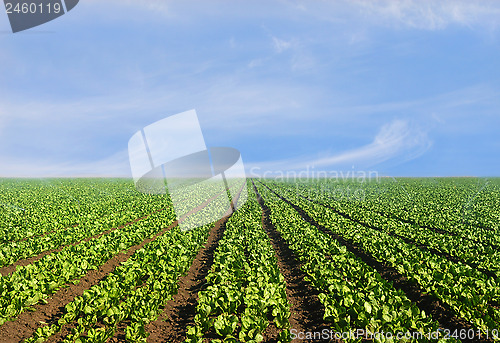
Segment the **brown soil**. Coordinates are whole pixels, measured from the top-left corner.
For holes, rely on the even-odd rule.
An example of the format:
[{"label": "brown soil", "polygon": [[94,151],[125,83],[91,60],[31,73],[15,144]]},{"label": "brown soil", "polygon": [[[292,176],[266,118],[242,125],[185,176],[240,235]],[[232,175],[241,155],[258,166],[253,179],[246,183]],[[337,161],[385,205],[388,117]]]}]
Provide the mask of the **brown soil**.
[{"label": "brown soil", "polygon": [[[168,227],[162,230],[153,237],[146,239],[141,243],[130,248],[125,252],[119,253],[105,263],[96,270],[89,271],[80,281],[77,285],[68,284],[66,288],[62,288],[50,298],[46,304],[38,304],[34,306],[35,311],[31,312],[27,311],[20,314],[15,321],[7,322],[0,327],[0,342],[10,343],[19,342],[31,336],[40,327],[46,323],[51,324],[56,322],[65,312],[65,306],[77,297],[82,295],[84,291],[97,284],[116,268],[120,263],[125,261],[138,250],[168,230],[177,225],[177,220]],[[69,326],[65,326],[61,332],[51,337],[50,342],[57,342],[70,332]]]},{"label": "brown soil", "polygon": [[[425,292],[419,285],[412,282],[407,278],[401,274],[394,268],[382,262],[377,261],[374,257],[367,253],[360,247],[355,244],[351,241],[345,239],[319,224],[312,218],[301,208],[274,191],[265,184],[263,185],[295,209],[302,217],[306,221],[317,228],[322,232],[329,235],[347,248],[351,252],[357,256],[364,262],[376,270],[381,276],[385,280],[391,283],[395,288],[403,291],[410,300],[440,323],[440,327],[452,331],[459,330],[467,331],[471,329],[476,330],[468,321],[455,315],[448,305],[442,302],[434,296]],[[494,342],[490,339],[476,337],[475,339],[465,339],[461,342]]]},{"label": "brown soil", "polygon": [[147,342],[181,342],[185,340],[186,327],[189,325],[194,325],[194,317],[196,314],[196,307],[198,300],[198,292],[204,289],[206,283],[205,279],[213,263],[214,253],[218,246],[218,242],[222,237],[228,217],[225,217],[216,223],[210,232],[209,237],[204,247],[198,253],[187,274],[179,279],[179,287],[178,292],[166,305],[163,313],[154,321],[148,324],[146,330],[150,333]]},{"label": "brown soil", "polygon": [[[78,284],[68,284],[60,288],[52,297],[48,299],[46,304],[37,304],[32,307],[33,311],[27,311],[22,313],[12,321],[7,322],[0,326],[0,342],[4,343],[19,342],[31,336],[38,328],[48,324],[56,323],[61,316],[65,313],[65,306],[77,297],[82,295],[84,291],[97,284],[116,268],[120,263],[125,261],[137,251],[171,228],[177,225],[178,221],[176,219],[171,225],[155,235],[151,238],[146,239],[141,243],[135,246],[131,247],[125,252],[119,253],[105,263],[96,270],[89,271],[85,276],[80,279]],[[6,275],[15,271],[16,266],[24,266],[34,262],[53,252],[61,251],[65,246],[45,252],[27,259],[21,260],[11,265],[0,268],[1,275]],[[144,219],[150,215],[146,215],[133,221],[112,229],[103,232],[70,245],[75,245],[96,238]],[[61,331],[49,339],[48,342],[57,342],[63,339],[63,337],[70,333],[75,324],[73,323],[64,326]],[[210,199],[198,208],[185,215],[181,220],[196,210],[198,210],[221,194],[219,194]],[[164,209],[160,209],[154,212],[159,212]]]},{"label": "brown soil", "polygon": [[[149,333],[147,342],[171,342],[169,343],[183,342],[186,338],[186,330],[187,326],[194,326],[194,318],[196,314],[196,306],[198,302],[198,292],[204,290],[206,286],[206,282],[205,278],[210,270],[214,260],[214,255],[225,230],[226,223],[232,214],[233,204],[231,204],[231,208],[225,216],[217,222],[211,230],[207,241],[199,251],[186,275],[180,278],[178,291],[167,304],[163,312],[158,318],[147,325],[146,329]],[[123,338],[123,334],[119,334],[114,337],[118,339]],[[238,199],[234,201],[236,203]]]},{"label": "brown soil", "polygon": [[[127,259],[135,253],[135,251],[143,247],[147,244],[157,239],[161,235],[170,229],[174,227],[188,216],[193,213],[202,209],[210,202],[222,194],[222,192],[215,196],[205,202],[201,205],[187,213],[177,221],[177,220],[167,228],[156,234],[151,239],[147,239],[142,243],[130,254],[128,254]],[[76,327],[76,323],[75,322],[64,325],[61,331],[50,337],[47,341],[49,343],[54,342],[58,342],[64,339],[64,337],[71,333],[71,330]],[[121,321],[117,326],[115,336],[108,340],[110,342],[120,342],[125,341],[125,329],[128,324],[128,321]],[[57,316],[55,317],[54,322],[58,320],[62,316],[63,312],[62,312]],[[108,272],[108,274],[112,272],[114,268]],[[139,285],[137,288],[141,287],[143,285]],[[158,212],[162,210],[160,209]]]},{"label": "brown soil", "polygon": [[[291,316],[289,317],[290,327],[298,332],[320,332],[325,329],[330,331],[330,327],[323,321],[324,307],[319,300],[318,295],[319,293],[310,283],[305,281],[306,274],[301,269],[301,264],[297,259],[286,241],[276,229],[270,220],[270,211],[254,185],[254,189],[257,195],[258,201],[262,208],[262,220],[263,226],[270,239],[278,261],[278,266],[281,273],[285,277],[287,298],[290,303]],[[265,342],[277,342],[276,336],[279,332],[276,330],[270,330],[265,332]],[[310,343],[315,341],[308,340]]]}]

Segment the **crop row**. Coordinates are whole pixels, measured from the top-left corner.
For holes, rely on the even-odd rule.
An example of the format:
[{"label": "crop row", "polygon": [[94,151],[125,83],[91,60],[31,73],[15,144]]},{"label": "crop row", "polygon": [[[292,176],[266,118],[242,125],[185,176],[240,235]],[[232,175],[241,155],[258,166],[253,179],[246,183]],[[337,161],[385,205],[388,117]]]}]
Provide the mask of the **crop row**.
[{"label": "crop row", "polygon": [[[177,225],[134,253],[131,257],[98,284],[85,291],[83,295],[66,305],[64,315],[58,320],[57,324],[49,325],[39,328],[27,342],[41,342],[55,334],[65,325],[69,325],[73,327],[70,334],[63,340],[66,342],[82,341],[95,342],[104,342],[114,335],[120,322],[124,321],[128,323],[125,330],[125,336],[128,341],[145,341],[147,337],[145,326],[162,312],[164,306],[178,290],[178,278],[186,273],[198,251],[206,240],[213,224],[209,224],[183,233]],[[213,211],[228,210],[225,199],[219,196],[211,201],[212,206],[208,207]]]},{"label": "crop row", "polygon": [[145,203],[158,203],[161,197],[144,195],[133,190],[133,183],[127,180],[70,179],[27,180],[5,179],[0,179],[0,243],[10,242],[43,235],[49,232],[66,228],[112,214],[130,209],[130,207]]},{"label": "crop row", "polygon": [[466,237],[448,234],[444,232],[440,232],[410,224],[365,208],[365,206],[350,202],[338,202],[334,201],[323,193],[314,192],[314,189],[296,188],[299,194],[320,204],[328,206],[332,206],[336,210],[346,214],[352,219],[364,225],[380,228],[387,232],[409,239],[417,244],[429,247],[455,257],[472,266],[491,271],[493,273],[497,273],[497,279],[500,274],[500,251],[497,247],[500,242],[497,234],[491,231],[484,234],[479,239],[469,240],[470,234]]},{"label": "crop row", "polygon": [[267,235],[263,229],[260,208],[254,196],[251,196],[245,204],[227,222],[223,238],[219,242],[212,267],[206,279],[208,283],[207,289],[199,292],[199,298],[195,320],[195,325],[188,329],[188,342],[203,342],[203,337],[210,337],[212,342],[239,342],[262,342],[264,332],[269,325],[271,320],[279,331],[277,340],[281,342],[289,342],[289,321],[290,311],[286,296],[286,288],[284,279],[279,270],[274,252]]},{"label": "crop row", "polygon": [[127,320],[131,323],[126,327],[126,339],[132,341],[145,340],[146,336],[145,326],[149,321],[154,320],[162,308],[177,290],[178,286],[178,277],[186,272],[198,250],[206,239],[210,226],[203,227],[184,233],[176,226],[143,248],[139,250],[97,285],[84,292],[84,294],[65,306],[65,313],[56,324],[39,328],[27,342],[41,342],[56,333],[65,325],[75,324],[70,335],[66,337],[65,341],[73,342],[76,340],[92,342],[104,342],[114,335],[118,324],[122,321]]},{"label": "crop row", "polygon": [[[421,341],[433,341],[426,338],[426,334],[437,331],[439,324],[413,304],[401,290],[396,290],[373,269],[331,237],[323,233],[306,221],[290,206],[264,187],[259,185],[259,190],[271,212],[271,221],[284,238],[303,264],[302,268],[307,274],[312,284],[321,292],[319,296],[320,300],[325,307],[324,319],[330,322],[335,332],[355,332],[359,329],[373,333],[381,332],[422,334]],[[354,334],[348,341],[360,341]]]},{"label": "crop row", "polygon": [[7,266],[23,259],[31,257],[43,252],[80,241],[98,234],[110,229],[129,223],[158,209],[144,204],[141,206],[132,207],[129,211],[117,212],[98,219],[65,229],[57,230],[41,237],[32,237],[22,241],[16,241],[5,243],[0,246],[0,267]]},{"label": "crop row", "polygon": [[280,187],[279,192],[287,196],[321,225],[331,230],[345,239],[354,242],[379,261],[384,262],[394,267],[403,275],[422,286],[426,291],[440,299],[451,307],[458,317],[462,317],[487,334],[493,330],[497,330],[500,322],[500,311],[490,304],[498,299],[499,288],[495,280],[486,278],[483,274],[466,265],[454,263],[443,257],[434,254],[415,245],[409,244],[400,238],[389,235],[382,231],[372,229],[361,225],[343,217],[323,206],[309,201],[284,187]]},{"label": "crop row", "polygon": [[330,196],[338,203],[354,203],[359,207],[369,209],[382,214],[415,224],[421,227],[433,227],[447,232],[465,237],[487,235],[493,231],[498,231],[500,219],[500,179],[474,179],[470,178],[458,179],[403,179],[385,179],[362,180],[355,182],[345,182],[341,183],[324,180],[313,182],[299,182],[303,186]]},{"label": "crop row", "polygon": [[60,287],[83,276],[91,269],[96,269],[103,263],[119,252],[139,243],[147,237],[153,235],[163,228],[171,224],[174,219],[173,212],[168,209],[160,213],[154,213],[145,220],[108,233],[97,238],[75,245],[68,246],[56,253],[50,254],[31,264],[23,267],[17,267],[16,271],[9,275],[0,277],[0,325],[6,321],[12,319],[20,313],[41,301],[43,301]]}]

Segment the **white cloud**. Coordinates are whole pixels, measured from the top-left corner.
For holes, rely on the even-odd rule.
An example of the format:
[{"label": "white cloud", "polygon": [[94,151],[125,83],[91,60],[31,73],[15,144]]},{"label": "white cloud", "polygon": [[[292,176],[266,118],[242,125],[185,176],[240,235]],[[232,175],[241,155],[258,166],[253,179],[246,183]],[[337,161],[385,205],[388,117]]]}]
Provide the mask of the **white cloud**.
[{"label": "white cloud", "polygon": [[276,37],[272,37],[274,50],[278,53],[280,53],[289,49],[292,47],[292,42],[290,41],[283,40],[279,39]]},{"label": "white cloud", "polygon": [[[124,149],[129,135],[142,127],[162,118],[158,113],[168,116],[189,108],[194,104],[203,123],[203,129],[208,138],[219,136],[222,131],[230,147],[236,139],[266,132],[277,134],[276,127],[288,134],[294,130],[298,132],[313,119],[329,125],[337,125],[354,120],[362,121],[361,133],[378,122],[377,115],[405,113],[415,114],[421,122],[429,121],[428,126],[439,126],[440,131],[460,130],[459,124],[442,127],[444,122],[454,123],[457,116],[468,116],[469,110],[463,106],[485,103],[498,99],[498,93],[483,85],[413,101],[339,107],[332,106],[328,112],[307,112],[309,116],[303,116],[307,109],[315,108],[319,91],[280,83],[272,84],[243,84],[229,78],[215,82],[202,93],[195,96],[185,97],[186,90],[159,89],[141,94],[122,93],[107,97],[84,98],[77,101],[14,103],[12,99],[2,98],[0,109],[0,127],[4,126],[5,133],[18,123],[35,127],[45,127],[47,118],[51,118],[50,130],[54,133],[48,135],[42,130],[28,130],[26,146],[36,148],[41,136],[47,156],[40,156],[40,161],[22,160],[0,149],[0,175],[17,175],[66,173],[111,175],[116,172],[120,174],[129,167],[126,152],[120,163],[105,159],[92,161],[87,158],[80,163],[64,162],[64,158],[57,159],[56,155],[60,150],[66,153],[72,149],[71,144],[66,147],[61,145],[58,139],[53,142],[48,138],[59,134],[79,135],[83,127],[88,133],[90,142],[95,141],[94,146],[84,148],[96,150],[100,157],[106,141],[102,136],[103,132],[116,134],[123,139]],[[402,160],[418,157],[431,146],[426,131],[428,127],[423,129],[407,120],[396,120],[382,127],[371,143],[356,149],[337,154],[315,159],[305,157],[257,163],[252,165],[281,170],[301,168],[307,165],[322,167],[339,164],[372,165],[393,159]],[[44,157],[56,158],[53,165],[43,161]],[[476,112],[477,116],[489,115],[481,112]],[[95,127],[106,127],[98,132]],[[113,148],[105,147],[110,154]],[[121,149],[118,141],[116,148]]]},{"label": "white cloud", "polygon": [[91,177],[131,177],[130,166],[128,158],[128,150],[125,149],[103,159],[76,163],[72,162],[61,162],[51,163],[41,159],[37,159],[29,161],[9,156],[0,157],[2,163],[0,166],[0,173],[1,177]]},{"label": "white cloud", "polygon": [[[85,4],[95,6],[118,6],[147,11],[155,14],[172,18],[182,18],[193,16],[200,19],[204,15],[234,16],[246,18],[261,14],[265,11],[267,16],[276,18],[285,13],[301,16],[311,15],[321,20],[339,23],[357,23],[355,27],[370,25],[378,25],[394,27],[407,27],[428,30],[434,30],[443,29],[451,25],[457,25],[469,27],[487,27],[491,29],[497,29],[499,25],[500,7],[500,1],[474,0],[359,0],[354,1],[348,0],[316,2],[312,2],[305,0],[289,0],[269,2],[257,2],[240,4],[236,2],[228,6],[227,2],[218,1],[212,2],[188,1],[178,2],[163,0],[144,0],[140,1],[128,0],[87,0]],[[279,53],[290,48],[290,42],[276,38],[273,43],[275,48]]]},{"label": "white cloud", "polygon": [[[36,177],[55,176],[122,175],[129,172],[127,153],[119,152],[110,157],[98,159],[91,156],[105,156],[126,147],[129,136],[146,125],[194,106],[198,111],[200,120],[204,120],[203,131],[218,137],[224,133],[230,147],[234,136],[250,136],[256,132],[275,129],[267,127],[270,120],[277,125],[286,120],[302,120],[298,107],[304,99],[310,99],[304,89],[281,83],[263,84],[259,83],[245,84],[231,78],[223,78],[214,83],[206,80],[206,84],[179,88],[163,87],[142,93],[118,91],[114,94],[76,99],[63,99],[51,100],[33,99],[28,102],[22,98],[16,97],[0,96],[0,129],[4,128],[4,135],[0,135],[0,176],[32,176]],[[17,145],[23,146],[22,156],[15,154],[21,150]]]},{"label": "white cloud", "polygon": [[319,158],[312,159],[303,157],[277,161],[271,161],[252,163],[251,165],[257,168],[262,173],[267,170],[272,171],[303,170],[310,167],[319,168],[330,168],[350,166],[353,165],[367,167],[374,166],[389,160],[407,161],[417,158],[426,152],[433,145],[425,130],[413,125],[408,121],[398,119],[382,126],[372,142],[364,146],[337,154]]},{"label": "white cloud", "polygon": [[[368,49],[344,48],[344,40],[353,45],[370,40],[370,30],[373,25],[436,30],[452,25],[495,27],[500,17],[500,2],[456,1],[367,1],[319,2],[314,5],[307,1],[296,6],[299,16],[282,6],[264,14],[257,11],[262,5],[241,5],[241,9],[219,6],[214,11],[250,29],[259,20],[284,24],[274,35],[268,29],[251,37],[240,37],[239,31],[223,30],[225,35],[235,34],[228,43],[237,52],[226,59],[227,52],[215,44],[213,49],[195,54],[196,58],[166,49],[152,64],[155,68],[148,67],[150,60],[124,55],[115,68],[129,77],[114,79],[113,74],[100,69],[80,71],[82,75],[94,75],[105,84],[97,87],[91,94],[108,94],[108,96],[60,98],[51,101],[48,95],[45,100],[23,97],[22,86],[15,93],[7,83],[0,100],[0,133],[3,125],[4,138],[0,137],[0,147],[21,130],[28,139],[30,134],[50,139],[54,131],[64,128],[65,138],[77,135],[79,130],[90,135],[85,142],[91,142],[97,150],[104,146],[110,151],[115,148],[121,149],[120,141],[110,148],[109,140],[101,139],[104,131],[119,132],[120,140],[141,127],[168,115],[194,107],[199,109],[200,119],[207,119],[203,129],[217,136],[223,129],[230,138],[271,132],[282,133],[300,132],[308,122],[320,126],[364,120],[362,131],[402,113],[423,118],[427,113],[444,122],[453,122],[452,116],[470,116],[469,104],[482,104],[498,97],[481,89],[427,99],[410,99],[406,102],[360,95],[335,85],[337,80],[342,81],[347,71],[360,72],[364,65],[358,65],[353,55],[365,53]],[[384,126],[372,142],[360,148],[316,159],[305,158],[273,162],[275,166],[282,162],[284,168],[314,164],[325,166],[339,163],[378,163],[393,159],[410,159],[422,153],[430,143],[425,132],[415,127],[408,121],[399,120]],[[129,20],[150,20],[149,13],[137,15],[137,9],[188,18],[197,23],[213,23],[213,15],[195,9],[195,2],[186,2],[181,6],[170,1],[154,0],[145,1],[117,0],[102,1],[90,0],[91,6],[116,6],[119,13]],[[55,166],[24,162],[5,155],[0,161],[0,174],[9,170],[14,176],[30,168],[46,173],[72,171],[79,173],[110,170],[107,160],[87,161],[78,165],[60,163]],[[289,65],[292,71],[330,71],[322,66],[336,65],[339,73],[331,72],[332,82],[327,85],[316,84],[317,79],[290,78],[285,67]],[[30,65],[21,58],[17,64],[13,58],[2,53],[0,59],[8,69],[17,70],[16,65]],[[334,26],[317,25],[311,15],[337,16]],[[50,145],[43,139],[23,145],[27,156],[35,145]],[[92,43],[87,60],[98,61],[103,57],[90,53],[101,45]],[[318,52],[330,41],[334,42],[326,57]],[[55,150],[48,147],[44,150],[47,156],[57,158]],[[72,144],[60,145],[56,148],[70,150]],[[193,51],[191,43],[178,50]],[[157,55],[157,50],[152,49],[143,56]],[[73,64],[61,74],[72,73]],[[220,38],[227,43],[228,35]],[[64,51],[59,56],[69,55]],[[269,24],[274,30],[277,25]]]},{"label": "white cloud", "polygon": [[321,20],[337,23],[357,23],[354,27],[359,30],[359,26],[374,26],[405,27],[428,30],[434,30],[443,29],[451,25],[458,25],[468,27],[486,27],[490,29],[495,29],[499,27],[500,1],[475,0],[362,0],[352,1],[348,0],[327,2],[313,2],[304,0],[294,1],[286,1],[290,6],[303,14],[311,15]]},{"label": "white cloud", "polygon": [[421,0],[403,0],[399,1],[389,0],[376,1],[364,0],[351,3],[360,8],[363,15],[381,24],[388,25],[407,26],[413,28],[431,30],[444,29],[450,25],[471,26],[488,26],[496,28],[498,25],[498,18],[500,14],[500,3],[493,1],[467,1],[445,0],[441,1]]},{"label": "white cloud", "polygon": [[46,126],[48,117],[52,123],[48,129],[55,134],[71,131],[78,132],[85,127],[89,135],[97,137],[96,128],[102,133],[103,126],[107,132],[127,132],[132,133],[144,126],[162,118],[195,107],[201,119],[210,118],[204,126],[205,130],[215,129],[249,135],[256,130],[263,131],[255,126],[266,123],[270,120],[277,124],[287,120],[305,120],[302,110],[313,106],[320,91],[314,88],[280,82],[274,82],[254,80],[244,83],[237,77],[221,77],[202,79],[197,83],[179,86],[175,84],[162,86],[157,88],[149,87],[140,92],[128,90],[124,91],[118,90],[106,96],[90,96],[77,99],[32,99],[28,101],[21,97],[0,96],[0,127],[11,128],[18,124],[21,128]]}]

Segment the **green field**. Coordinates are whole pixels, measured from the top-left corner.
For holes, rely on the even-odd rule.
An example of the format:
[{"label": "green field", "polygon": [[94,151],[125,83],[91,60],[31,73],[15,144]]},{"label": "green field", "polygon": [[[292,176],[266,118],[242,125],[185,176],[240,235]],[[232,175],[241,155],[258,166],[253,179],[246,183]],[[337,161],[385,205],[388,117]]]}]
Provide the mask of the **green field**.
[{"label": "green field", "polygon": [[[500,337],[500,178],[381,178],[363,180],[313,179],[289,181],[266,179],[247,179],[248,200],[233,198],[242,205],[237,211],[227,208],[226,216],[219,221],[188,231],[180,231],[169,195],[150,195],[137,192],[132,181],[125,179],[0,179],[0,342],[288,342],[292,341],[467,342],[491,342]],[[206,201],[219,208],[225,204],[222,195]],[[200,215],[211,215],[199,209]]]}]

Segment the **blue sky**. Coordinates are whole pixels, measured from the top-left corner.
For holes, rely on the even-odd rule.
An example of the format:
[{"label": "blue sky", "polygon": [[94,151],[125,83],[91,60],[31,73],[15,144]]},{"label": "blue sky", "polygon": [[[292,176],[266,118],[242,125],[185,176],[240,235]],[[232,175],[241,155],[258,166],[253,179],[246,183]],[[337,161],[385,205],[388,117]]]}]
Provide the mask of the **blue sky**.
[{"label": "blue sky", "polygon": [[240,149],[248,172],[298,170],[374,170],[383,175],[406,176],[444,176],[455,175],[498,176],[500,169],[500,2],[479,1],[170,1],[83,0],[70,12],[50,23],[12,35],[6,13],[0,13],[0,176],[130,176],[127,148],[128,139],[143,127],[173,114],[196,108],[207,146],[228,146]]}]

